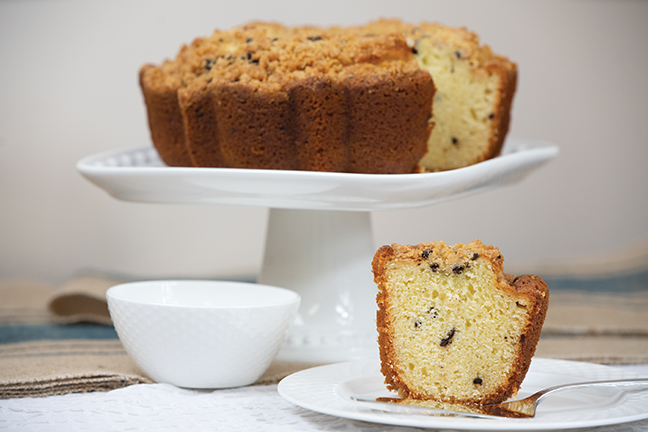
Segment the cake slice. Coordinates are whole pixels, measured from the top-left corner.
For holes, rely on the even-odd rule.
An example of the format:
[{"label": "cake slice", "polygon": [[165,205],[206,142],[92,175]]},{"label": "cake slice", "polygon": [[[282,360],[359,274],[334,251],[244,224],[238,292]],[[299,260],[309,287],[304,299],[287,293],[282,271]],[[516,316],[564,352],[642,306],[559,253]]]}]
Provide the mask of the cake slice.
[{"label": "cake slice", "polygon": [[498,403],[516,395],[527,372],[538,341],[547,310],[549,297],[546,283],[538,276],[528,275],[516,277],[503,273],[503,258],[498,248],[475,241],[449,246],[442,242],[424,243],[414,246],[391,245],[382,247],[376,252],[373,262],[374,279],[379,287],[377,321],[379,336],[381,367],[388,388],[397,392],[402,399],[429,400],[451,403],[476,404]]}]

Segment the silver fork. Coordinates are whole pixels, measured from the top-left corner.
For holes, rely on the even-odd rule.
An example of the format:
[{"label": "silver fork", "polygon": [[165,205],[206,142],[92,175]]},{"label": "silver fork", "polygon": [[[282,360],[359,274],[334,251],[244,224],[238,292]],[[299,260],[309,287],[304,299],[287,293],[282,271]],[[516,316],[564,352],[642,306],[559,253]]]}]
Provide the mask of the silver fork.
[{"label": "silver fork", "polygon": [[557,385],[537,392],[523,399],[496,404],[474,405],[465,405],[455,404],[455,407],[460,407],[461,411],[455,410],[437,409],[398,403],[402,399],[395,398],[391,399],[393,402],[365,398],[357,396],[350,396],[351,400],[368,404],[373,404],[374,408],[389,412],[435,416],[463,416],[485,418],[499,417],[518,418],[531,418],[535,416],[537,405],[550,395],[570,389],[596,387],[622,387],[648,385],[648,378],[637,378],[629,379],[585,382]]}]

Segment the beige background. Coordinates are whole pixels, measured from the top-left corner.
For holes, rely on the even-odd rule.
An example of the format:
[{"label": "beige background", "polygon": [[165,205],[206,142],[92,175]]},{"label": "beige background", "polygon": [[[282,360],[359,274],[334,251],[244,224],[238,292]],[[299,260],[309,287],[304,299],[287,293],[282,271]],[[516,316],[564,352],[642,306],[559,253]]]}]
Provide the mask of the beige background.
[{"label": "beige background", "polygon": [[114,1],[0,1],[0,278],[34,278],[57,284],[88,268],[142,277],[235,277],[255,274],[261,264],[267,216],[267,208],[227,206],[172,206],[119,202],[82,178],[74,168],[80,158],[102,151],[139,146],[150,142],[142,99],[136,79],[139,66],[174,56],[182,42],[258,18],[292,24],[356,24],[380,17],[398,17],[413,22],[429,20],[473,29],[498,52],[507,55],[519,64],[520,76],[512,117],[511,137],[550,140],[561,146],[561,157],[518,185],[434,207],[372,214],[376,246],[390,242],[411,243],[435,240],[466,242],[476,238],[501,247],[510,270],[525,270],[565,263],[607,260],[620,253],[645,252],[648,241],[648,54],[648,1],[444,1],[419,0],[363,1],[341,0],[313,1]]}]

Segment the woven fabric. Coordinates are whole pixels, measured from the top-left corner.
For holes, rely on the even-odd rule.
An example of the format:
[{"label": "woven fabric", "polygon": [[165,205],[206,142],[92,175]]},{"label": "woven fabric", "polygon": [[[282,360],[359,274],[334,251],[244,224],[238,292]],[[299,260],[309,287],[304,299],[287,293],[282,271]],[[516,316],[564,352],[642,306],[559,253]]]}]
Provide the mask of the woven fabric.
[{"label": "woven fabric", "polygon": [[[105,298],[106,289],[121,281],[100,277],[77,278],[58,288],[39,283],[23,281],[7,281],[0,283],[0,398],[34,397],[110,390],[142,383],[153,383],[137,367],[123,348],[110,321]],[[623,286],[614,283],[615,279],[605,279],[605,283],[616,291],[604,291],[600,277],[588,283],[585,279],[548,281],[550,289],[550,308],[535,356],[613,364],[648,364],[648,272],[633,276],[631,289],[623,291]],[[256,385],[275,384],[287,375],[313,365],[305,364],[274,362]]]}]

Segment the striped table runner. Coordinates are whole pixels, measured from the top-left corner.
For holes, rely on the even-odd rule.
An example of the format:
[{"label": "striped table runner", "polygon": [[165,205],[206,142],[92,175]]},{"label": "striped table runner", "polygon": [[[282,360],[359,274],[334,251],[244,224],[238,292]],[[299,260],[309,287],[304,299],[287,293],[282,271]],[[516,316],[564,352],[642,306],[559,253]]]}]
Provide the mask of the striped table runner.
[{"label": "striped table runner", "polygon": [[[0,281],[0,398],[33,397],[82,392],[103,391],[152,381],[141,372],[125,352],[110,321],[105,299],[106,289],[120,281],[93,276],[77,278],[58,288],[38,283],[22,281]],[[613,364],[648,364],[648,269],[621,276],[586,278],[545,278],[550,287],[550,307],[535,356]],[[312,365],[285,363],[274,363],[257,384],[275,383],[289,374]]]}]

